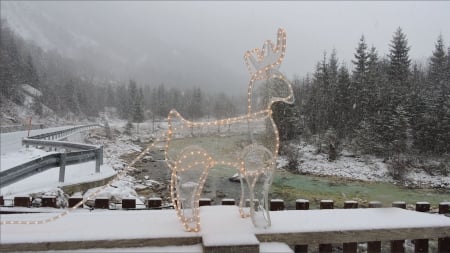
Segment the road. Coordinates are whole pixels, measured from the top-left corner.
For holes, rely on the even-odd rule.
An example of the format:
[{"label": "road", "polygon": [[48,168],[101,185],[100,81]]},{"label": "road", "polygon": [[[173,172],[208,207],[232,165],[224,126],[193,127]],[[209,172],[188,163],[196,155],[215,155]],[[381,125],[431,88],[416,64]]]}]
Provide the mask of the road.
[{"label": "road", "polygon": [[[19,132],[14,132],[4,133],[0,134],[1,151],[1,155],[4,155],[11,152],[15,152],[19,150],[22,146],[21,142],[22,138],[27,137],[28,131],[17,131]],[[75,127],[73,126],[63,126],[61,127],[50,128],[31,130],[30,132],[30,136],[46,133],[50,132],[63,130],[68,128]]]}]

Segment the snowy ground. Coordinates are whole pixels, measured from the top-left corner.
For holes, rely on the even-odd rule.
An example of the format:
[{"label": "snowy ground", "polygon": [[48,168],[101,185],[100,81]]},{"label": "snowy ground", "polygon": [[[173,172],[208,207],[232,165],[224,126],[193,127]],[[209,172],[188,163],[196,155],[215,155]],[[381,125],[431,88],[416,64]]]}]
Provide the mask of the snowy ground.
[{"label": "snowy ground", "polygon": [[[13,132],[0,134],[1,152],[2,156],[5,154],[17,151],[22,148],[22,144],[21,142],[22,138],[27,137],[28,131],[19,131],[17,132]],[[63,130],[69,128],[74,127],[76,126],[65,126],[61,127],[49,128],[43,129],[31,130],[30,132],[30,136],[46,133],[51,132]]]},{"label": "snowy ground", "polygon": [[[114,120],[110,124],[116,133],[111,140],[105,138],[103,129],[98,129],[91,134],[89,138],[86,138],[87,132],[75,133],[68,137],[67,141],[76,142],[81,142],[89,141],[90,144],[103,145],[104,149],[104,163],[101,167],[100,173],[95,173],[95,161],[69,166],[66,167],[66,179],[64,183],[58,183],[59,168],[53,168],[21,181],[0,189],[0,194],[6,199],[11,199],[16,196],[36,193],[46,195],[55,195],[60,196],[61,192],[58,188],[65,185],[69,185],[84,182],[88,182],[110,177],[123,169],[127,166],[127,162],[123,160],[119,157],[125,154],[142,151],[142,149],[137,143],[157,137],[167,128],[167,122],[155,122],[155,134],[152,133],[153,125],[152,121],[140,124],[140,128],[139,135],[134,128],[131,136],[122,134],[126,121]],[[26,131],[1,134],[2,151],[1,156],[1,170],[5,170],[25,162],[51,153],[44,150],[33,148],[34,147],[26,148],[21,146],[21,139],[27,135]],[[96,196],[109,198],[115,202],[120,202],[120,198],[131,197],[137,198],[137,207],[145,206],[143,200],[139,199],[135,189],[143,185],[138,185],[136,181],[132,176],[127,176],[120,180],[115,180],[111,186],[100,187],[89,190],[83,195],[86,200],[92,193],[101,188],[100,193]],[[31,135],[36,135],[44,132],[57,131],[68,127],[61,127],[36,131],[32,131]],[[150,178],[145,181],[149,184],[157,183]]]},{"label": "snowy ground", "polygon": [[[336,161],[328,161],[328,155],[321,153],[317,153],[315,146],[302,142],[294,146],[299,150],[298,164],[298,172],[308,174],[332,176],[365,181],[377,181],[397,183],[389,174],[387,165],[382,158],[378,158],[373,156],[366,156],[356,157],[344,150]],[[405,177],[405,182],[401,182],[406,185],[431,187],[436,188],[450,188],[450,176],[433,176],[426,173],[422,170],[411,170]],[[287,161],[286,157],[280,157],[278,168],[287,165]]]},{"label": "snowy ground", "polygon": [[[85,182],[92,181],[109,177],[116,173],[111,166],[107,163],[101,166],[100,173],[95,173],[95,161],[91,161],[85,163],[67,166],[65,174],[65,182],[61,183],[58,181],[59,177],[59,168],[56,167],[0,189],[0,194],[6,199],[13,198],[13,196],[36,193],[49,193],[46,195],[54,195],[58,192],[57,188],[62,186]],[[44,150],[31,147],[27,148],[21,146],[21,139],[27,136],[27,131],[16,132],[1,134],[1,142],[2,150],[0,160],[1,166],[0,171],[6,170],[23,163],[51,153]],[[30,136],[44,133],[62,130],[74,126],[64,126],[66,127],[50,128],[39,130],[32,130]],[[82,142],[83,137],[78,132],[67,136],[68,141],[78,142]]]}]

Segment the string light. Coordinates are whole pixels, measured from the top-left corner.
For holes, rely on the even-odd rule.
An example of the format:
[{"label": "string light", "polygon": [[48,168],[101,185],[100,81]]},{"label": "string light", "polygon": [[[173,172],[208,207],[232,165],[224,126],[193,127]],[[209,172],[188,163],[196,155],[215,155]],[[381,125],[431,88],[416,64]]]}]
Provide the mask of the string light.
[{"label": "string light", "polygon": [[[262,196],[264,196],[263,203],[258,208],[263,212],[268,210],[268,193],[276,163],[279,146],[279,135],[277,127],[272,117],[271,107],[273,103],[279,101],[292,104],[294,99],[291,85],[278,70],[285,56],[286,42],[286,34],[284,29],[279,29],[277,35],[277,43],[276,47],[271,41],[266,41],[261,49],[248,50],[243,56],[251,77],[248,85],[247,114],[237,117],[204,122],[195,122],[186,120],[175,110],[169,111],[168,120],[167,142],[165,153],[166,160],[172,171],[171,178],[171,196],[176,212],[186,231],[196,232],[200,231],[199,201],[209,170],[216,165],[226,166],[236,169],[241,179],[241,199],[239,205],[239,210],[241,217],[251,217],[256,227],[254,201],[254,191],[258,180],[265,176]],[[225,140],[211,148],[212,142],[203,143],[201,138],[208,137],[217,139],[222,137],[209,133],[209,127],[214,126],[220,127],[226,125],[230,127],[248,126],[245,132],[251,136],[258,126],[264,126],[264,134],[268,132],[273,134],[267,144],[262,141],[251,140],[252,143],[242,148],[233,147],[229,150],[221,150],[225,145]],[[252,106],[255,84],[264,81],[277,80],[285,84],[285,96],[272,96],[263,107],[255,111]],[[249,186],[250,202],[250,212],[246,213],[244,209],[244,187],[243,178]],[[259,154],[259,162],[254,165],[248,165],[245,161],[250,161],[252,155]],[[185,189],[185,184],[193,182],[183,182],[197,177],[194,175],[200,175],[192,186],[196,186],[192,189]],[[268,213],[264,216],[266,220],[266,226],[270,226],[270,217]]]},{"label": "string light", "polygon": [[[149,144],[146,148],[109,182],[72,207],[53,217],[44,220],[32,221],[1,221],[0,224],[45,224],[61,218],[69,214],[85,203],[89,199],[93,199],[108,186],[123,178],[136,162],[142,159],[144,155],[161,142],[165,141],[165,147],[164,151],[166,163],[172,171],[171,176],[170,195],[178,217],[186,231],[193,232],[200,232],[199,200],[210,168],[219,165],[228,166],[237,170],[241,179],[241,185],[242,189],[239,210],[241,217],[251,217],[253,222],[257,226],[255,219],[254,196],[254,190],[257,182],[261,177],[265,176],[262,194],[264,198],[258,209],[263,212],[267,211],[268,203],[267,197],[274,171],[279,147],[279,135],[277,127],[272,117],[271,105],[275,102],[279,101],[292,104],[294,99],[291,85],[278,70],[285,56],[286,42],[286,32],[280,28],[277,34],[277,43],[276,47],[271,41],[266,41],[261,49],[248,50],[243,56],[251,76],[248,86],[247,114],[237,117],[205,122],[195,122],[186,120],[175,110],[171,110],[168,115],[168,128],[166,135]],[[265,131],[272,131],[272,141],[276,145],[265,144],[261,141],[230,151],[226,155],[231,155],[232,158],[224,159],[225,155],[214,157],[207,152],[208,148],[204,148],[200,145],[188,144],[199,142],[199,137],[194,137],[194,130],[208,129],[212,126],[248,126],[246,133],[252,135],[252,131],[258,130],[258,124],[265,126]],[[272,79],[278,79],[284,83],[287,95],[283,97],[272,97],[262,109],[254,112],[252,107],[253,95],[253,88],[257,82],[266,81]],[[184,176],[191,174],[197,170],[201,172],[196,182],[188,186],[195,186],[194,191],[185,196],[181,182]],[[244,178],[249,186],[250,204],[250,213],[244,213]],[[246,161],[249,161],[252,153],[260,153],[260,163],[250,170],[250,165],[246,165]],[[176,145],[178,141],[188,140],[182,150],[177,149]],[[270,227],[270,217],[268,211],[265,216],[267,224]],[[184,132],[192,135],[179,136]],[[254,125],[255,129],[250,129],[250,124]],[[269,123],[270,128],[264,123]]]}]

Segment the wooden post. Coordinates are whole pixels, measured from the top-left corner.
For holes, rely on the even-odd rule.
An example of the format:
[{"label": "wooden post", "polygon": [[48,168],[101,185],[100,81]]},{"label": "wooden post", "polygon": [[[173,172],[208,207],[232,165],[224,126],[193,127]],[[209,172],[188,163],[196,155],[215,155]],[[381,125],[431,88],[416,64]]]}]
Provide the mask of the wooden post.
[{"label": "wooden post", "polygon": [[[438,253],[450,252],[450,237],[445,237],[447,238],[438,238]],[[450,202],[442,202],[440,203],[439,204],[439,214],[445,215],[446,214],[450,213]]]},{"label": "wooden post", "polygon": [[60,168],[59,173],[59,182],[64,182],[65,178],[65,174],[66,160],[66,155],[65,151],[64,151],[60,153],[60,159],[59,164]]},{"label": "wooden post", "polygon": [[332,200],[321,200],[320,203],[320,209],[333,209],[334,207],[334,201]]},{"label": "wooden post", "polygon": [[134,198],[130,198],[128,199],[122,199],[122,209],[135,209],[136,207],[136,199]]},{"label": "wooden post", "polygon": [[[309,210],[309,200],[303,199],[297,199],[296,202],[296,210]],[[308,245],[295,245],[294,249],[295,253],[307,253],[308,251]]]},{"label": "wooden post", "polygon": [[221,204],[224,205],[235,205],[235,200],[231,198],[223,198]]},{"label": "wooden post", "polygon": [[162,203],[162,199],[159,197],[152,197],[148,199],[147,203],[147,207],[150,209],[161,209]]},{"label": "wooden post", "polygon": [[[343,253],[356,253],[357,251],[357,243],[355,242],[350,242],[348,243],[343,243]],[[354,209],[358,208],[358,202],[356,201],[345,201],[344,204],[344,209]]]},{"label": "wooden post", "polygon": [[271,199],[270,204],[270,211],[277,211],[284,210],[284,201],[281,199]]},{"label": "wooden post", "polygon": [[109,198],[103,197],[99,197],[95,199],[95,208],[98,209],[109,209]]},{"label": "wooden post", "polygon": [[406,209],[406,202],[402,201],[396,201],[392,202],[392,207],[396,207],[399,208]]},{"label": "wooden post", "polygon": [[[334,207],[334,201],[332,200],[321,200],[320,203],[320,209],[333,209]],[[332,251],[332,244],[319,244],[319,253],[331,253]]]},{"label": "wooden post", "polygon": [[345,201],[344,204],[344,209],[354,209],[358,208],[358,203],[357,201],[349,200],[350,201]]},{"label": "wooden post", "polygon": [[[381,253],[381,241],[369,241],[371,242],[367,242],[367,252],[370,253]],[[369,204],[369,208],[378,208],[382,207],[382,205],[380,201],[370,201]]]},{"label": "wooden post", "polygon": [[51,207],[55,208],[57,207],[56,204],[57,204],[56,200],[56,196],[44,196],[40,199],[42,199],[42,207]]},{"label": "wooden post", "polygon": [[[80,196],[79,197],[77,196],[73,196],[68,199],[68,203],[69,207],[73,207],[81,201],[84,199]],[[82,208],[83,207],[82,203],[78,208]]]},{"label": "wooden post", "polygon": [[31,198],[28,196],[17,196],[15,197],[14,198],[14,206],[29,207],[31,206]]},{"label": "wooden post", "polygon": [[[428,252],[429,240],[427,239],[417,239],[415,240],[414,241],[414,252],[417,253]],[[427,212],[430,210],[430,206],[429,202],[416,202],[416,211],[421,212]]]},{"label": "wooden post", "polygon": [[[391,249],[391,253],[405,253],[404,240],[392,240],[391,242],[390,240]],[[401,209],[406,209],[406,202],[402,201],[396,201],[392,203],[392,207],[403,208]]]},{"label": "wooden post", "polygon": [[382,205],[380,201],[370,201],[369,204],[369,208],[378,208],[382,207]]},{"label": "wooden post", "polygon": [[297,199],[296,202],[296,210],[309,210],[309,200],[303,199]]},{"label": "wooden post", "polygon": [[199,201],[199,206],[211,206],[211,199],[209,198],[200,198]]}]

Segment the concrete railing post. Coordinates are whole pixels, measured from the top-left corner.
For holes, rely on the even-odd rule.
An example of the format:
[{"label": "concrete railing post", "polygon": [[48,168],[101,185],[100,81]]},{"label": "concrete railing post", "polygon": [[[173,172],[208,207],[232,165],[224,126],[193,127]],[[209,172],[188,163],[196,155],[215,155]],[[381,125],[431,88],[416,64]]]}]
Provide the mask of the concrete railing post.
[{"label": "concrete railing post", "polygon": [[60,168],[59,173],[59,182],[64,182],[65,178],[65,174],[66,160],[66,152],[63,150],[60,154],[60,160],[59,164]]}]

